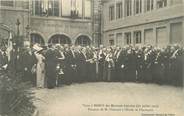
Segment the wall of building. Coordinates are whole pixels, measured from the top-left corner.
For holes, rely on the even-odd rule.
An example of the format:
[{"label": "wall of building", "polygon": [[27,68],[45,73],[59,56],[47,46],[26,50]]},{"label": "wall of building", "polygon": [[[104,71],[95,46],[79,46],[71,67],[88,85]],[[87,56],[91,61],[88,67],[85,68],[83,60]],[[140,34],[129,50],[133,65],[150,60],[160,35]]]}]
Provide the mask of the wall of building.
[{"label": "wall of building", "polygon": [[[22,0],[20,1],[12,0],[13,3],[12,6],[1,5],[1,1],[0,4],[0,38],[8,38],[9,34],[6,30],[11,31],[15,34],[17,33],[17,27],[16,22],[18,18],[20,22],[19,30],[20,34],[26,38],[27,38],[27,33],[28,35],[26,28],[28,24],[30,27],[30,33],[28,34],[37,34],[41,36],[44,40],[45,43],[47,44],[50,38],[55,35],[58,34],[62,35],[62,34],[70,38],[72,43],[74,44],[77,38],[81,35],[83,35],[91,39],[91,44],[92,42],[93,29],[92,27],[93,25],[91,16],[90,16],[92,12],[92,8],[91,7],[87,8],[85,8],[86,6],[80,6],[83,8],[81,8],[83,12],[83,18],[74,18],[71,16],[66,17],[58,16],[36,16],[33,11],[34,11],[33,0]],[[85,5],[89,5],[89,3],[84,0],[82,0],[84,4]],[[59,6],[59,11],[61,15],[61,3]],[[11,1],[6,1],[9,2]],[[1,37],[4,36],[6,37]]]},{"label": "wall of building", "polygon": [[44,39],[46,44],[53,35],[59,34],[63,34],[67,36],[71,39],[72,43],[75,43],[76,38],[80,35],[87,35],[91,40],[92,34],[92,25],[90,20],[82,20],[66,19],[56,18],[42,17],[38,17],[32,16],[31,19],[31,33],[35,33],[40,34]]},{"label": "wall of building", "polygon": [[26,27],[29,23],[29,13],[28,9],[25,9],[25,7],[19,7],[21,3],[21,2],[17,3],[14,3],[14,6],[13,7],[1,6],[0,9],[0,26],[1,24],[0,32],[1,32],[5,31],[2,26],[8,27],[7,28],[7,29],[12,31],[14,33],[12,34],[17,34],[17,26],[16,24],[18,18],[20,22],[19,30],[20,28],[20,34],[21,36],[25,36],[26,34],[26,29],[25,29]]},{"label": "wall of building", "polygon": [[[171,43],[171,39],[173,39],[171,35],[171,25],[180,23],[182,28],[181,32],[184,29],[183,26],[184,23],[182,24],[184,17],[180,17],[182,18],[178,18],[167,20],[161,21],[149,23],[140,25],[127,27],[125,28],[121,28],[109,31],[104,33],[103,43],[108,46],[109,44],[109,40],[112,39],[114,39],[115,45],[121,46],[125,46],[126,45],[126,41],[125,34],[126,33],[130,32],[131,33],[132,41],[132,45],[138,46],[141,45],[141,46],[147,44],[162,46],[165,46]],[[160,28],[165,28],[166,32],[166,39],[161,42],[158,41],[157,32],[157,30]],[[134,36],[134,32],[136,32],[137,31],[141,31],[141,44],[136,44],[135,41]],[[152,37],[148,39],[150,39],[151,40],[146,40],[146,38],[145,33],[150,30],[151,32],[152,30]],[[118,34],[121,33],[122,35],[121,40],[117,40],[117,34]],[[183,44],[184,44],[184,39],[181,41],[176,41]],[[113,35],[113,38],[111,37],[109,37]],[[181,36],[180,34],[180,36],[178,35],[180,38]],[[173,36],[176,37],[178,37],[177,36]]]},{"label": "wall of building", "polygon": [[[152,11],[146,12],[143,11],[142,13],[126,17],[125,17],[123,12],[123,16],[121,19],[117,19],[110,21],[109,18],[109,7],[116,4],[116,2],[124,2],[124,0],[118,0],[114,1],[106,1],[103,5],[103,18],[104,16],[103,23],[103,42],[105,45],[109,45],[109,39],[114,39],[115,44],[118,45],[122,46],[126,44],[125,40],[125,36],[124,33],[129,32],[131,32],[132,39],[134,36],[134,32],[137,31],[141,31],[141,37],[142,43],[140,44],[149,44],[161,46],[171,43],[171,41],[172,37],[176,37],[178,36],[171,36],[171,26],[176,23],[180,23],[182,28],[181,27],[182,31],[180,32],[180,36],[181,34],[184,41],[184,37],[182,33],[184,29],[183,27],[184,15],[183,11],[184,5],[182,1],[183,0],[178,0],[177,2],[172,0],[168,0],[168,6],[163,8],[158,9],[154,8]],[[162,36],[163,35],[158,35],[159,33],[159,29],[162,30],[159,28],[163,28],[165,33],[165,36],[167,36],[167,40],[158,40],[158,36]],[[153,40],[146,41],[144,36],[149,30],[149,28],[152,32],[150,33],[153,33],[153,37],[151,39]],[[119,41],[115,40],[117,39],[117,35],[118,33],[122,33],[122,39]],[[135,41],[134,39],[132,44],[135,45]],[[116,6],[115,8],[115,17],[116,15]]]}]

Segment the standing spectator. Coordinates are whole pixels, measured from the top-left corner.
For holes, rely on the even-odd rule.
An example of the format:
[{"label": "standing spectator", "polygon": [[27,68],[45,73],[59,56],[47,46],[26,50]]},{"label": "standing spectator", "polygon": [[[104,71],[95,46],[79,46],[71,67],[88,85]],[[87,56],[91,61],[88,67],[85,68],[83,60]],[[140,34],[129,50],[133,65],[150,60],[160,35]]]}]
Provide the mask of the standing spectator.
[{"label": "standing spectator", "polygon": [[26,42],[24,45],[25,50],[24,50],[22,54],[22,58],[23,74],[23,81],[26,82],[31,82],[33,86],[36,86],[36,77],[35,72],[33,72],[34,67],[35,68],[37,60],[36,62],[36,58],[35,55],[30,47],[30,43]]},{"label": "standing spectator", "polygon": [[76,60],[77,70],[77,76],[76,74],[78,82],[80,83],[84,81],[87,75],[86,70],[86,60],[85,56],[82,51],[82,47],[80,46],[78,46],[77,49],[76,54],[77,52],[76,56]]},{"label": "standing spectator", "polygon": [[105,80],[109,82],[113,80],[113,76],[115,65],[113,58],[113,54],[112,49],[108,48],[107,50],[107,54],[105,59],[106,63],[106,71],[107,69],[106,73],[108,73],[106,75],[106,79]]},{"label": "standing spectator", "polygon": [[98,80],[101,81],[103,80],[103,73],[104,69],[105,57],[106,57],[104,51],[105,48],[101,45],[98,53]]},{"label": "standing spectator", "polygon": [[135,82],[136,80],[136,57],[134,49],[133,51],[132,48],[129,48],[127,51],[126,59],[125,66],[125,80],[128,82]]},{"label": "standing spectator", "polygon": [[56,57],[56,52],[54,48],[53,49],[52,45],[47,46],[49,47],[45,55],[45,65],[46,73],[47,83],[47,87],[50,89],[54,88],[56,85],[56,75],[57,77],[56,72],[56,67],[58,63],[58,61]]},{"label": "standing spectator", "polygon": [[88,47],[87,46],[86,55],[87,69],[87,75],[88,73],[87,77],[87,81],[94,82],[96,79],[96,62],[95,64],[96,60],[95,54],[92,48]]},{"label": "standing spectator", "polygon": [[139,48],[136,52],[136,59],[137,57],[136,62],[136,66],[137,76],[136,74],[137,78],[136,80],[139,82],[143,82],[143,74],[144,76],[143,71],[144,57],[143,51]]},{"label": "standing spectator", "polygon": [[116,72],[117,70],[117,75],[120,82],[125,82],[125,68],[126,54],[126,50],[124,47],[119,53],[119,55],[117,57],[117,61],[116,65],[117,69]]},{"label": "standing spectator", "polygon": [[60,45],[57,47],[58,51],[58,64],[57,68],[58,66],[57,70],[58,68],[57,73],[57,78],[58,86],[62,86],[60,85],[64,84],[64,72],[65,74],[64,70],[64,66],[65,68],[64,63],[65,58],[64,53],[64,47]]},{"label": "standing spectator", "polygon": [[44,81],[45,83],[45,61],[44,63],[45,59],[45,58],[42,53],[43,53],[43,48],[42,48],[38,46],[37,46],[36,50],[38,51],[35,51],[35,55],[37,60],[36,71],[36,86],[39,88],[44,88],[45,85]]},{"label": "standing spectator", "polygon": [[118,46],[114,54],[114,58],[115,68],[114,77],[113,81],[118,82],[120,81],[121,72],[121,68],[120,64],[121,64],[119,61],[120,53],[121,55],[122,49],[119,47]]},{"label": "standing spectator", "polygon": [[69,46],[67,45],[65,45],[65,49],[64,54],[65,57],[64,64],[65,65],[64,70],[65,74],[64,72],[64,83],[67,84],[71,84],[72,83],[73,73],[72,74],[73,68],[72,70],[73,62],[73,56]]}]

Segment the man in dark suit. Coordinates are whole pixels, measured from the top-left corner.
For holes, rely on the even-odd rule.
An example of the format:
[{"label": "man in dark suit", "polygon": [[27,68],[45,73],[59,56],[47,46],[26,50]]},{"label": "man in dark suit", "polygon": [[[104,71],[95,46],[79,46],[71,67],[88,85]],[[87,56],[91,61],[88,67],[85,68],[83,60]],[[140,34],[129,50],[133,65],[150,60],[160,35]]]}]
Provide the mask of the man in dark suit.
[{"label": "man in dark suit", "polygon": [[72,84],[72,82],[76,81],[75,79],[76,67],[77,69],[76,60],[76,53],[74,51],[74,46],[73,46],[70,48],[69,46],[65,46],[65,50],[64,55],[65,55],[65,59],[64,63],[65,61],[65,66],[64,70],[65,74],[64,79],[66,84]]},{"label": "man in dark suit", "polygon": [[82,50],[81,46],[78,46],[78,47],[75,53],[76,55],[76,66],[77,64],[76,71],[76,78],[77,82],[82,83],[80,82],[84,82],[87,75],[86,70],[86,59],[83,53],[82,54]]},{"label": "man in dark suit", "polygon": [[122,51],[123,50],[119,47],[117,47],[114,53],[114,55],[113,59],[115,63],[115,68],[113,81],[118,82],[120,81],[121,71],[121,66],[118,64],[121,62],[118,62],[122,59],[119,59]]},{"label": "man in dark suit", "polygon": [[147,47],[145,48],[143,48],[144,54],[144,59],[143,66],[142,71],[143,69],[143,76],[142,74],[143,78],[143,82],[148,83],[152,82],[151,67],[151,66],[153,63],[154,57],[152,56],[154,56],[151,49]]},{"label": "man in dark suit", "polygon": [[138,49],[136,52],[136,66],[137,76],[136,80],[139,82],[143,82],[143,74],[144,76],[143,71],[144,57],[144,55],[142,49]]},{"label": "man in dark suit", "polygon": [[22,59],[23,75],[23,81],[26,82],[30,81],[34,87],[35,85],[36,87],[36,77],[35,72],[31,72],[34,70],[32,69],[37,67],[36,66],[37,61],[32,49],[30,48],[30,44],[28,43],[26,44],[25,45],[25,49],[22,54]]},{"label": "man in dark suit", "polygon": [[127,51],[126,59],[125,66],[125,80],[128,82],[135,82],[136,80],[136,58],[135,51],[131,48],[130,47]]},{"label": "man in dark suit", "polygon": [[45,65],[46,73],[47,83],[47,87],[50,89],[54,88],[56,85],[56,78],[57,74],[55,73],[57,73],[56,69],[58,62],[57,56],[57,52],[56,51],[52,45],[47,46],[49,47],[45,55]]},{"label": "man in dark suit", "polygon": [[122,48],[121,52],[120,50],[117,57],[116,68],[117,73],[116,76],[117,74],[117,78],[120,82],[124,82],[125,80],[125,66],[126,56],[126,52],[125,48]]},{"label": "man in dark suit", "polygon": [[86,57],[87,61],[86,59],[87,63],[87,72],[88,76],[87,74],[87,80],[88,82],[92,82],[96,81],[96,63],[94,55],[94,52],[92,48],[87,47],[86,53]]}]

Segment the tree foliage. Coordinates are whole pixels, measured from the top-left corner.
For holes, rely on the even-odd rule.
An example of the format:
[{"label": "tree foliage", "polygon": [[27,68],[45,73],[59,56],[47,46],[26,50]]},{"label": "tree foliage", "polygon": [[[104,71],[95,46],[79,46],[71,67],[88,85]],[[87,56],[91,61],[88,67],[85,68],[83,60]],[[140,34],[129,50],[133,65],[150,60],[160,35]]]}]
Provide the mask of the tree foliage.
[{"label": "tree foliage", "polygon": [[18,74],[14,75],[10,73],[11,74],[3,73],[5,72],[0,72],[0,115],[5,116],[32,116],[33,112],[35,111],[35,107],[33,103],[33,100],[35,100],[34,95],[35,94],[31,91],[31,87],[28,83],[24,83],[20,81],[22,77],[21,78],[21,74]]}]

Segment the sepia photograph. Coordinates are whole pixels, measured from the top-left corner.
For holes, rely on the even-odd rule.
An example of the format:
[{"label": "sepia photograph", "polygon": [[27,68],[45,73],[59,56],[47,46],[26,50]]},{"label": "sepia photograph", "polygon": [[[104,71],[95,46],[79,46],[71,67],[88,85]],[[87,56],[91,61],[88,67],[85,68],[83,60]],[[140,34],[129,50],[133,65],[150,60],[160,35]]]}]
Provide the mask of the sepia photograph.
[{"label": "sepia photograph", "polygon": [[184,0],[0,0],[0,116],[183,116],[184,114]]}]

